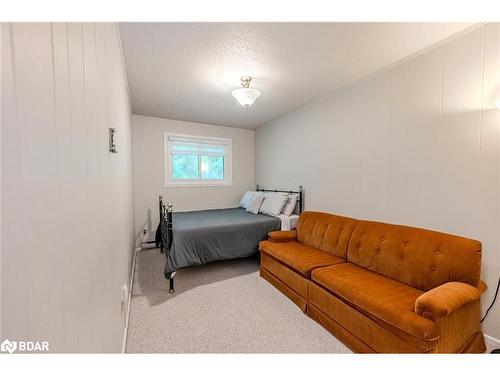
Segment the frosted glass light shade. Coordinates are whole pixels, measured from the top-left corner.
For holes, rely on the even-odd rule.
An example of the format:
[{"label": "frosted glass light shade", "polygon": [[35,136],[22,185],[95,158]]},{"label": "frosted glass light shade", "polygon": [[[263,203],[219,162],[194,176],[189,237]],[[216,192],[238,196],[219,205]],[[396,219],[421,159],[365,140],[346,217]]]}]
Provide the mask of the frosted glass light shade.
[{"label": "frosted glass light shade", "polygon": [[259,90],[251,88],[240,88],[232,91],[232,94],[235,99],[243,106],[247,108],[251,106],[256,100],[256,99],[260,97],[261,93]]}]

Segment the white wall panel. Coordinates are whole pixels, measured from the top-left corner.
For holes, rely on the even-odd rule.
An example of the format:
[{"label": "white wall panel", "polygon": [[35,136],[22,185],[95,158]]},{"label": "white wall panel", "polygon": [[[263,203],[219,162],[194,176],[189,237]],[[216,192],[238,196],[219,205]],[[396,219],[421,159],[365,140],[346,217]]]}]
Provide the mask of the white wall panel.
[{"label": "white wall panel", "polygon": [[443,194],[441,198],[442,211],[456,230],[467,236],[477,233],[477,222],[472,215],[478,202],[473,199],[463,199],[467,197],[478,197],[477,188],[479,148],[479,138],[482,82],[483,40],[484,27],[451,42],[444,46],[442,110],[442,135],[440,147],[441,151],[442,169],[440,173],[443,186]]},{"label": "white wall panel", "polygon": [[[133,248],[133,203],[130,108],[117,27],[113,24],[45,23],[18,24],[2,24],[2,38],[8,42],[2,48],[2,102],[2,232],[7,234],[2,237],[2,337],[17,340],[48,340],[52,352],[118,352],[121,348],[124,324],[121,314],[121,285],[128,283],[131,255]],[[110,126],[117,128],[119,154],[108,153],[108,130]]]},{"label": "white wall panel", "polygon": [[[433,228],[438,228],[443,219],[440,209],[441,199],[443,192],[440,182],[440,157],[442,93],[443,48],[439,48],[421,56],[420,99],[419,120],[417,125],[421,132],[421,140],[418,157],[422,166],[421,171],[419,209],[415,210],[418,215],[418,219],[415,225],[426,226]],[[415,203],[413,207],[418,206]]]},{"label": "white wall panel", "polygon": [[[483,308],[491,302],[500,270],[500,111],[493,107],[494,100],[500,99],[500,23],[486,25],[414,58],[387,69],[351,87],[310,104],[257,129],[255,135],[256,181],[261,184],[285,188],[303,183],[306,190],[305,201],[306,209],[326,211],[357,217],[424,227],[476,238],[483,242],[483,277],[490,287],[482,300]],[[500,308],[498,302],[483,325],[484,332],[500,339]]]}]

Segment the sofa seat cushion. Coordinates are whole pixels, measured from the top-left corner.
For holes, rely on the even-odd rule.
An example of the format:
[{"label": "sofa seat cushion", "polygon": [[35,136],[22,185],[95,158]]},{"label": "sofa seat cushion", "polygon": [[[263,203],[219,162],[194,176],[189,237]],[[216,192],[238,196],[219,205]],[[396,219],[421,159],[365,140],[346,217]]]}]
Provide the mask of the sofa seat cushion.
[{"label": "sofa seat cushion", "polygon": [[312,270],[319,267],[323,267],[341,263],[346,261],[344,259],[303,244],[297,241],[293,241],[284,243],[273,243],[269,241],[261,241],[259,247],[261,251],[289,267],[304,277],[309,278]]},{"label": "sofa seat cushion", "polygon": [[425,340],[432,340],[437,338],[436,327],[434,322],[419,315],[414,312],[415,300],[424,292],[351,263],[347,262],[313,270],[311,277],[313,281],[336,295],[345,301],[370,314],[384,322],[397,328],[417,338]]}]

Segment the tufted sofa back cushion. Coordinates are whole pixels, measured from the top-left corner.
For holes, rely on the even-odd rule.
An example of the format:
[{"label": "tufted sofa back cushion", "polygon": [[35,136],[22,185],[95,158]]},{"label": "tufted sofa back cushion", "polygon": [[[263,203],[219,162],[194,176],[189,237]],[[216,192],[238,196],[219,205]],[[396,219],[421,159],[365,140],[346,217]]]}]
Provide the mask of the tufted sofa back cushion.
[{"label": "tufted sofa back cushion", "polygon": [[447,282],[454,281],[464,282],[477,287],[480,281],[481,257],[481,242],[448,234],[422,229],[376,222],[360,221],[353,232],[348,247],[348,261],[414,287],[421,290],[426,291]]},{"label": "tufted sofa back cushion", "polygon": [[297,225],[297,237],[298,241],[304,244],[346,259],[348,241],[355,226],[358,221],[354,219],[321,212],[305,211],[300,216]]}]

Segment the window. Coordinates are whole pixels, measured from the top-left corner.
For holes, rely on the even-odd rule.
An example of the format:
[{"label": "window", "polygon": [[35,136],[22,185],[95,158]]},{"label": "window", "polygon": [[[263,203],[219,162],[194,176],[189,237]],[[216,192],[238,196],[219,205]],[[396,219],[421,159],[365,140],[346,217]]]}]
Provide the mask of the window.
[{"label": "window", "polygon": [[165,167],[166,173],[165,186],[198,186],[231,185],[231,161],[232,152],[231,145],[231,139],[207,137],[199,137],[165,133]]}]

